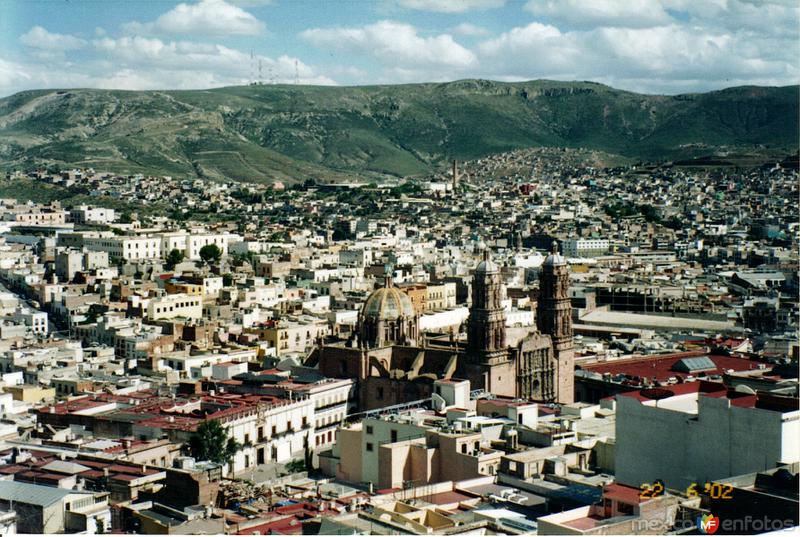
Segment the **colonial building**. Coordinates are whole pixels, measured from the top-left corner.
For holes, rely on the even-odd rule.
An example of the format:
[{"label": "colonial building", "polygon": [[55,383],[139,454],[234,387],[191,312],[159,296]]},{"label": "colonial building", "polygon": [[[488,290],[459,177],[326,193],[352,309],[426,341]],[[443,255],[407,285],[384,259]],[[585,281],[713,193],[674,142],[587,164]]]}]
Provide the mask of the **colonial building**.
[{"label": "colonial building", "polygon": [[573,402],[573,351],[568,267],[564,258],[554,248],[553,253],[546,258],[541,271],[537,329],[514,342],[509,342],[506,333],[506,316],[502,306],[504,290],[500,268],[492,261],[488,249],[484,248],[482,260],[475,270],[472,288],[472,302],[466,328],[466,344],[454,335],[450,338],[425,338],[419,331],[419,315],[408,295],[392,284],[391,277],[387,276],[383,287],[373,292],[362,307],[356,332],[346,341],[320,346],[311,353],[305,365],[319,368],[324,376],[357,379],[360,409],[378,408],[430,397],[434,381],[442,379],[468,379],[472,387],[498,395],[552,402],[569,403]]}]

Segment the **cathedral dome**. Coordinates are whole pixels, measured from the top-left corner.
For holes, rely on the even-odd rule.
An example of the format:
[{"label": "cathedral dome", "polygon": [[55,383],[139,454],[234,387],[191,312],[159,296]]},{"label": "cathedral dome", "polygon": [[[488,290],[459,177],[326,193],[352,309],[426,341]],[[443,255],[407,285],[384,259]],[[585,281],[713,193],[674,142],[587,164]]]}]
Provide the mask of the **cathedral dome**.
[{"label": "cathedral dome", "polygon": [[552,244],[552,252],[544,261],[542,266],[547,267],[566,266],[566,260],[563,256],[558,253],[558,244],[554,241]]},{"label": "cathedral dome", "polygon": [[416,313],[412,302],[409,296],[401,290],[395,287],[383,287],[373,292],[367,299],[362,309],[362,316],[364,319],[379,320],[396,320],[402,317],[409,318],[415,317]]}]

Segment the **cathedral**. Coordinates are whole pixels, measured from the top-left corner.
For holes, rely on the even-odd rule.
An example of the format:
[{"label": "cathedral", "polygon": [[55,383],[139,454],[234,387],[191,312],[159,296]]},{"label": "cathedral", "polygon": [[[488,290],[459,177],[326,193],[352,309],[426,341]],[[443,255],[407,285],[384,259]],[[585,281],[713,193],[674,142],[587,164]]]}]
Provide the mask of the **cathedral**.
[{"label": "cathedral", "polygon": [[553,250],[543,263],[540,273],[540,292],[536,314],[536,327],[513,345],[507,344],[506,317],[502,305],[504,291],[500,269],[492,260],[488,248],[483,248],[483,258],[475,270],[472,287],[472,302],[467,323],[466,346],[456,338],[425,338],[419,331],[419,315],[407,294],[393,285],[391,277],[387,276],[383,287],[374,291],[366,300],[360,312],[357,329],[349,340],[317,347],[308,358],[305,365],[318,367],[324,376],[357,379],[360,409],[366,410],[429,398],[435,379],[468,379],[472,387],[498,395],[547,402],[572,403],[574,395],[574,359],[568,265],[554,244]]}]

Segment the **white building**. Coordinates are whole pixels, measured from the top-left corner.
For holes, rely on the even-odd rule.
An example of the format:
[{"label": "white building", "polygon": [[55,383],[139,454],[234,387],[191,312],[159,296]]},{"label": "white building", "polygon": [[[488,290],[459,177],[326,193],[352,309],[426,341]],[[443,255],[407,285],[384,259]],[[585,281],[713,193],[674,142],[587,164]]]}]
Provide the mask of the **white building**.
[{"label": "white building", "polygon": [[48,334],[48,314],[45,312],[37,310],[32,310],[28,308],[18,307],[13,314],[13,320],[30,328],[31,332],[35,334],[44,336]]},{"label": "white building", "polygon": [[356,406],[356,388],[354,379],[339,379],[323,378],[311,381],[307,379],[292,377],[288,371],[273,372],[268,375],[248,374],[246,384],[235,390],[244,393],[255,393],[261,395],[271,395],[284,398],[307,398],[311,401],[314,411],[314,433],[309,443],[311,448],[316,449],[326,448],[336,442],[336,429]]},{"label": "white building", "polygon": [[663,480],[667,487],[683,490],[693,483],[702,484],[713,480],[746,474],[800,461],[800,413],[796,399],[764,394],[730,392],[721,384],[695,382],[672,386],[667,390],[648,390],[617,395],[615,464],[617,481],[634,486]]},{"label": "white building", "polygon": [[593,257],[608,252],[611,243],[606,239],[569,239],[562,242],[562,254],[567,257]]},{"label": "white building", "polygon": [[227,470],[236,472],[252,468],[257,465],[272,462],[286,462],[296,457],[301,457],[307,442],[313,447],[314,427],[314,411],[312,401],[307,398],[292,401],[282,400],[273,404],[261,403],[251,410],[221,421],[231,436],[244,447],[236,453]]},{"label": "white building", "polygon": [[158,237],[86,237],[83,242],[85,247],[90,250],[107,252],[110,259],[123,259],[126,261],[136,261],[157,259],[161,257],[161,239]]},{"label": "white building", "polygon": [[116,217],[114,209],[81,205],[71,210],[70,215],[73,222],[80,224],[108,224],[113,223]]},{"label": "white building", "polygon": [[241,241],[240,237],[230,234],[223,234],[204,233],[200,234],[189,234],[186,238],[186,246],[185,255],[188,260],[200,260],[200,250],[205,246],[213,244],[219,248],[223,257],[228,256],[228,243],[235,241]]}]

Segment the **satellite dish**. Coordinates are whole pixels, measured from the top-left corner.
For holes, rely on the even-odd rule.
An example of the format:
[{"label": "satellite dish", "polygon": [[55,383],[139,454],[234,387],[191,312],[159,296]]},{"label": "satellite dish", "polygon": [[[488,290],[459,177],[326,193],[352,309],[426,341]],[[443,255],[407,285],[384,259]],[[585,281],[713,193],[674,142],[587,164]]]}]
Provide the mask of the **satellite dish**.
[{"label": "satellite dish", "polygon": [[748,386],[743,384],[740,384],[735,387],[735,392],[738,393],[752,395],[756,395],[756,391],[752,389],[752,388]]}]

